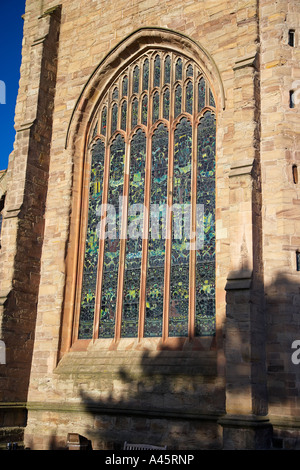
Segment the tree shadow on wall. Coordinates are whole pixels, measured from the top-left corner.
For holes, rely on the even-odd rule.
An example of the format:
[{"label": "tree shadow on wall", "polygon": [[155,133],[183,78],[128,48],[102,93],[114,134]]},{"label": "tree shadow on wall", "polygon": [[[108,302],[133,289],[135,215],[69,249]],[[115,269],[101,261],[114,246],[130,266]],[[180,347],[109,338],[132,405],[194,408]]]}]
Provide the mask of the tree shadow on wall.
[{"label": "tree shadow on wall", "polygon": [[[106,374],[100,373],[95,393],[80,388],[80,396],[85,409],[92,417],[92,427],[87,428],[85,436],[93,442],[93,449],[122,449],[125,441],[133,443],[160,446],[167,445],[168,449],[184,448],[189,449],[207,448],[216,449],[220,447],[221,437],[217,421],[224,412],[224,381],[217,375],[217,355],[215,350],[201,351],[176,350],[168,348],[159,351],[114,351],[105,366],[111,370]],[[214,338],[208,340],[214,343]]]},{"label": "tree shadow on wall", "polygon": [[[225,377],[218,372],[217,350],[213,347],[206,351],[177,351],[169,348],[159,351],[144,351],[138,356],[132,351],[114,351],[106,364],[106,368],[110,369],[109,374],[102,373],[103,363],[99,364],[99,381],[94,383],[95,389],[83,387],[78,388],[84,409],[92,419],[84,431],[85,436],[92,441],[94,450],[101,449],[122,449],[125,441],[162,446],[166,444],[168,449],[192,450],[197,449],[222,449],[222,429],[217,420],[225,413]],[[286,275],[278,275],[274,282],[268,286],[257,285],[255,290],[248,300],[241,289],[236,298],[236,309],[242,319],[244,312],[242,307],[257,302],[258,306],[251,311],[250,325],[252,344],[259,343],[259,348],[253,348],[252,370],[259,370],[259,378],[263,377],[262,383],[256,383],[256,375],[252,375],[257,389],[257,403],[253,405],[255,414],[263,416],[270,414],[280,414],[294,416],[299,405],[300,366],[292,363],[292,343],[300,337],[299,322],[300,284]],[[235,331],[234,342],[239,361],[227,363],[227,387],[235,387],[230,378],[239,376],[241,368],[250,359],[244,356],[245,338],[241,331]],[[217,334],[225,337],[225,348],[229,357],[232,352],[228,344],[230,334],[227,330],[233,311],[227,303],[227,319],[224,331]],[[248,383],[239,382],[236,398],[237,402],[248,388]]]}]

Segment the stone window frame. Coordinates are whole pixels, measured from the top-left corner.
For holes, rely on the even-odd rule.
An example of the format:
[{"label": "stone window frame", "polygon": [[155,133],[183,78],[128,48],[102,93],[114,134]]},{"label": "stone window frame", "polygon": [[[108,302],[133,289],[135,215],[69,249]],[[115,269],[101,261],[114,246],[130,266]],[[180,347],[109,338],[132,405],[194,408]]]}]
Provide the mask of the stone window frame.
[{"label": "stone window frame", "polygon": [[[85,165],[88,152],[89,138],[95,124],[95,114],[110,86],[121,72],[138,57],[142,57],[145,51],[156,48],[164,51],[165,55],[169,52],[181,55],[194,62],[202,72],[216,100],[215,116],[219,115],[218,110],[225,108],[225,95],[219,72],[211,56],[198,44],[182,34],[161,28],[142,28],[128,37],[113,49],[100,64],[91,76],[80,96],[73,111],[66,137],[66,149],[71,153],[75,166],[77,159],[77,164],[80,170],[74,173],[74,186],[77,191],[72,205],[70,241],[67,260],[68,273],[65,292],[66,294],[62,325],[61,350],[62,355],[70,349],[85,350],[91,342],[100,341],[105,348],[111,347],[111,343],[121,341],[119,336],[108,341],[104,340],[98,340],[94,334],[92,340],[78,340],[77,336],[78,326],[78,315],[73,315],[76,308],[76,294],[80,285],[79,277],[74,278],[74,270],[78,274],[78,261],[83,251],[80,223],[85,223],[85,215],[82,205],[82,192],[86,183]],[[180,349],[192,338],[167,338],[163,334],[165,343]],[[199,344],[200,349],[210,349],[212,342],[212,337],[207,341],[201,337]],[[161,342],[162,338],[151,338],[157,345]],[[111,72],[115,63],[119,64],[116,73]],[[84,160],[81,155],[85,155]],[[134,338],[130,338],[131,343]],[[140,336],[137,341],[141,340]]]}]

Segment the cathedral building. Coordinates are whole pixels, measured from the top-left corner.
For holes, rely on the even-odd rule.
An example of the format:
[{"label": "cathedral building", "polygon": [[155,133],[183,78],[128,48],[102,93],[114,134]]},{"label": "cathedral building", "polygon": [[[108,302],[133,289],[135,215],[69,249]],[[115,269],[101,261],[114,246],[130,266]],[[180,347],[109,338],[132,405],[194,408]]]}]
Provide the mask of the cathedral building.
[{"label": "cathedral building", "polygon": [[17,442],[33,450],[66,449],[72,434],[89,442],[93,450],[122,450],[125,442],[163,447],[170,450],[225,449],[300,449],[300,195],[298,169],[300,162],[300,1],[294,0],[26,0],[21,71],[15,115],[16,138],[6,171],[0,172],[0,443]]}]

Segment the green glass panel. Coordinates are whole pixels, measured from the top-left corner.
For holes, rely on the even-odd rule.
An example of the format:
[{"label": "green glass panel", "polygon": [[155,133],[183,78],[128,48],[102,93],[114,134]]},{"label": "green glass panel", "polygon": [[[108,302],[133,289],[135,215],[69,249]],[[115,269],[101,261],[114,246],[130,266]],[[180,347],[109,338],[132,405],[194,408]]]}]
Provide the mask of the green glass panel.
[{"label": "green glass panel", "polygon": [[131,124],[132,128],[133,128],[137,125],[138,121],[138,100],[135,98],[132,103],[132,107]]},{"label": "green glass panel", "polygon": [[193,114],[193,85],[191,81],[189,81],[186,86],[186,112],[192,114]]},{"label": "green glass panel", "polygon": [[100,209],[102,202],[102,190],[104,167],[104,163],[105,147],[102,141],[98,140],[92,151],[92,156],[89,189],[89,202],[88,211],[87,232],[86,236],[84,260],[81,299],[81,304],[78,339],[92,339],[93,329],[95,299],[97,279],[98,252],[99,246],[99,233]]},{"label": "green glass panel", "polygon": [[190,63],[189,66],[187,68],[186,76],[189,77],[193,77],[193,67]]},{"label": "green glass panel", "polygon": [[143,90],[148,90],[149,80],[149,61],[147,58],[144,62],[143,69]]},{"label": "green glass panel", "polygon": [[166,84],[170,84],[171,68],[171,61],[170,56],[167,56],[165,59],[165,65],[164,82]]},{"label": "green glass panel", "polygon": [[118,94],[118,89],[119,88],[115,87],[112,94],[112,100],[115,101],[113,100],[118,100],[119,92]]},{"label": "green glass panel", "polygon": [[153,123],[157,120],[159,119],[159,93],[157,92],[155,92],[153,96],[153,100],[152,115],[152,121]]},{"label": "green glass panel", "polygon": [[127,96],[128,92],[128,78],[126,75],[123,79],[122,84],[122,95],[123,97]]},{"label": "green glass panel", "polygon": [[115,318],[117,297],[118,277],[120,246],[120,237],[121,209],[119,206],[119,198],[123,195],[124,173],[125,144],[123,139],[119,134],[111,145],[110,152],[110,172],[107,205],[108,211],[106,222],[103,270],[102,291],[99,332],[99,338],[110,338],[114,337],[115,329]]},{"label": "green glass panel", "polygon": [[202,204],[204,208],[204,241],[203,248],[196,251],[196,307],[195,336],[215,335],[215,231],[215,162],[216,140],[216,125],[214,115],[210,112],[206,112],[198,125],[197,148],[197,204]]},{"label": "green glass panel", "polygon": [[159,87],[160,85],[161,67],[161,61],[159,56],[158,54],[155,58],[154,63],[154,87]]},{"label": "green glass panel", "polygon": [[121,111],[121,129],[125,131],[126,131],[127,112],[127,103],[125,100],[122,104]]},{"label": "green glass panel", "polygon": [[204,78],[203,77],[199,80],[198,87],[198,112],[202,112],[201,111],[205,106],[205,102],[206,86]]},{"label": "green glass panel", "polygon": [[135,66],[133,72],[133,93],[138,93],[139,91],[139,67],[137,66]]},{"label": "green glass panel", "polygon": [[103,108],[101,115],[101,134],[105,136],[106,135],[107,121],[107,107]]},{"label": "green glass panel", "polygon": [[169,89],[167,89],[164,91],[163,98],[163,115],[164,119],[168,120],[169,119],[170,103],[170,94]]},{"label": "green glass panel", "polygon": [[117,129],[118,111],[118,105],[116,104],[114,104],[112,108],[112,112],[111,129],[111,134],[113,134]]},{"label": "green glass panel", "polygon": [[190,223],[187,223],[191,201],[191,169],[192,147],[192,127],[189,121],[184,117],[177,126],[174,135],[174,150],[173,203],[172,228],[172,246],[171,261],[170,284],[170,303],[169,326],[169,336],[173,337],[180,336],[188,336],[189,295],[189,269],[190,249],[189,245],[190,239]]},{"label": "green glass panel", "polygon": [[177,80],[181,80],[182,78],[182,59],[179,58],[176,62],[175,71],[175,79]]},{"label": "green glass panel", "polygon": [[165,209],[167,201],[167,185],[168,163],[168,131],[161,123],[154,133],[152,140],[152,162],[151,175],[150,212],[150,223],[148,253],[146,293],[146,303],[145,324],[144,337],[160,337],[162,334],[163,312],[164,286],[165,240]]},{"label": "green glass panel", "polygon": [[137,337],[138,331],[140,288],[142,248],[144,195],[145,177],[146,145],[146,138],[144,132],[139,129],[132,139],[130,154],[130,180],[128,202],[128,218],[126,252],[124,280],[123,308],[121,337]]},{"label": "green glass panel", "polygon": [[174,114],[175,118],[180,115],[181,111],[182,101],[182,89],[180,85],[179,84],[176,88],[175,93],[175,100],[174,107],[175,105]]},{"label": "green glass panel", "polygon": [[143,125],[147,125],[148,115],[148,97],[146,94],[143,98],[142,103],[142,123]]}]

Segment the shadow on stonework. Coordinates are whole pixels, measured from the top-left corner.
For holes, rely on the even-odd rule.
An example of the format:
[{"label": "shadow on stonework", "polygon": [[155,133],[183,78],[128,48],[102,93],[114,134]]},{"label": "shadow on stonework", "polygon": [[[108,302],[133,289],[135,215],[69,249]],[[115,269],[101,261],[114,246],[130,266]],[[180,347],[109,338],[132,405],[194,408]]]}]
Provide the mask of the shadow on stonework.
[{"label": "shadow on stonework", "polygon": [[[91,391],[80,389],[81,402],[93,421],[91,426],[86,427],[86,437],[93,442],[93,449],[122,449],[125,441],[154,445],[167,445],[168,449],[192,450],[197,449],[223,449],[223,430],[218,421],[226,412],[225,378],[218,374],[216,355],[201,357],[201,353],[188,355],[183,352],[166,349],[158,352],[144,351],[138,363],[134,363],[134,356],[130,365],[120,362],[117,369],[109,375],[103,375],[99,382],[98,397]],[[267,448],[285,447],[288,440],[281,427],[273,424],[272,417],[280,414],[294,419],[299,417],[299,399],[300,365],[292,363],[292,343],[300,338],[299,323],[300,285],[284,275],[279,275],[270,286],[256,285],[250,297],[245,296],[245,289],[227,291],[227,315],[224,333],[227,358],[226,371],[227,390],[238,404],[249,391],[249,381],[238,380],[242,365],[252,363],[250,383],[253,394],[253,415],[271,417],[272,435]],[[289,439],[291,448],[300,448],[300,433],[294,433],[293,440]],[[245,335],[245,313],[250,305],[250,314],[247,334]],[[232,320],[238,328],[232,336]],[[247,337],[253,347],[247,349],[245,342]],[[264,448],[264,444],[256,443],[257,448]]]},{"label": "shadow on stonework", "polygon": [[[176,351],[172,349],[166,349],[159,351],[145,351],[137,356],[131,352],[123,362],[121,357],[125,357],[124,351],[112,355],[112,365],[118,357],[121,363],[116,369],[106,373],[100,374],[99,385],[95,387],[99,393],[85,390],[81,387],[80,394],[85,410],[92,418],[93,423],[86,431],[85,436],[93,442],[93,449],[122,449],[125,441],[133,443],[160,446],[166,445],[168,449],[218,449],[221,445],[221,435],[217,420],[224,412],[224,380],[217,376],[217,361],[216,350],[208,351],[201,359],[201,351]],[[109,361],[105,367],[109,368]]]}]

